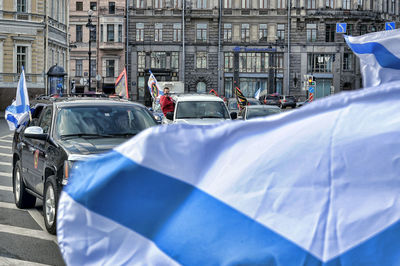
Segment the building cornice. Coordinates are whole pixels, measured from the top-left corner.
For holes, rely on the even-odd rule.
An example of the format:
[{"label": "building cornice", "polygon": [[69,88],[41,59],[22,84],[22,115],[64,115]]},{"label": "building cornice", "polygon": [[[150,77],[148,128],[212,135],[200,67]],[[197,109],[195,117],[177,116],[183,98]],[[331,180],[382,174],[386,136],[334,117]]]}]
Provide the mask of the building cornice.
[{"label": "building cornice", "polygon": [[45,25],[43,22],[27,21],[23,21],[17,20],[19,21],[13,20],[7,20],[1,19],[0,22],[0,27],[5,27],[5,29],[9,28],[11,26],[23,27],[30,28],[38,29],[42,29],[46,26]]},{"label": "building cornice", "polygon": [[7,39],[8,36],[6,35],[0,35],[0,41],[5,40],[3,39]]},{"label": "building cornice", "polygon": [[27,36],[11,36],[11,38],[15,41],[28,41],[32,42],[36,39],[35,37]]}]

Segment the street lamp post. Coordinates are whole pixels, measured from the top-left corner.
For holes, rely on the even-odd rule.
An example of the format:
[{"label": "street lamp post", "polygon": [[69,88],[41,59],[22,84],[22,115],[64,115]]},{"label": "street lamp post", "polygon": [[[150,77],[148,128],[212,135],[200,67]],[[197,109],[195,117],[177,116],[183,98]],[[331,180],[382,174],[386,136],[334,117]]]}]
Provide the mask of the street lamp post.
[{"label": "street lamp post", "polygon": [[89,30],[89,49],[88,53],[89,61],[89,74],[88,87],[89,93],[91,90],[91,52],[91,42],[92,32],[94,29],[94,25],[92,24],[92,20],[93,10],[89,9],[88,14],[88,22],[86,25],[86,26]]}]

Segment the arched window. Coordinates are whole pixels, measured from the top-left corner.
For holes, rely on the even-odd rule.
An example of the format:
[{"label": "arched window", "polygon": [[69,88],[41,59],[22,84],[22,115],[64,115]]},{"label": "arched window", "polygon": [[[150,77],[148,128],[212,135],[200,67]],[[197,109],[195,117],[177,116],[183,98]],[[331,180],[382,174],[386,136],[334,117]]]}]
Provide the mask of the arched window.
[{"label": "arched window", "polygon": [[205,93],[206,91],[206,84],[203,82],[198,82],[196,86],[197,93]]}]

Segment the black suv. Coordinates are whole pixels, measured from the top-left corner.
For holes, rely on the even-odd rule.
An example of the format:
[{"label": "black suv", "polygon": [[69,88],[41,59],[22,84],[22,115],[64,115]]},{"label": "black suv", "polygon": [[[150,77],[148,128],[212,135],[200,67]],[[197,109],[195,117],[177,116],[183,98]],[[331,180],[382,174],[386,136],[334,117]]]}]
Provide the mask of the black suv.
[{"label": "black suv", "polygon": [[119,99],[97,98],[81,98],[77,97],[61,98],[47,98],[37,100],[33,105],[32,119],[26,126],[15,132],[13,142],[13,189],[16,206],[20,208],[31,208],[35,206],[36,198],[43,200],[43,208],[45,225],[49,233],[56,234],[56,219],[58,199],[63,185],[67,185],[70,170],[75,162],[87,159],[107,151],[120,144],[144,129],[158,125],[151,113],[143,105]]}]

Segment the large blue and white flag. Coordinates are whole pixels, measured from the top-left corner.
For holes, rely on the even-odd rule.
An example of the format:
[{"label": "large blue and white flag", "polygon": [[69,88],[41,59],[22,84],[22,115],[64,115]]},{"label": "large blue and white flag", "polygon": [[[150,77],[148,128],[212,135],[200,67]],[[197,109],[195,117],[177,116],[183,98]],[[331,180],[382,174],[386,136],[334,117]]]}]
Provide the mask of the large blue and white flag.
[{"label": "large blue and white flag", "polygon": [[400,109],[400,86],[398,82],[378,87],[329,97],[294,111],[244,122],[228,122],[212,126],[175,125],[150,128],[105,155],[77,165],[59,200],[57,224],[59,246],[66,263],[72,265],[178,265],[397,265],[400,261]]},{"label": "large blue and white flag", "polygon": [[8,124],[10,130],[14,130],[24,123],[29,120],[30,112],[29,100],[26,83],[25,78],[24,69],[22,69],[21,75],[18,83],[16,95],[16,99],[12,103],[11,105],[6,108],[5,113],[5,118]]},{"label": "large blue and white flag", "polygon": [[397,30],[383,31],[368,34],[356,37],[350,36],[345,36],[346,42],[353,51],[360,59],[360,68],[363,79],[363,86],[366,87],[377,86],[384,83],[394,81],[400,81],[400,48],[399,44],[400,34],[400,29],[395,29]]},{"label": "large blue and white flag", "polygon": [[261,90],[261,88],[259,88],[255,93],[254,97],[255,99],[259,99],[260,94]]}]

